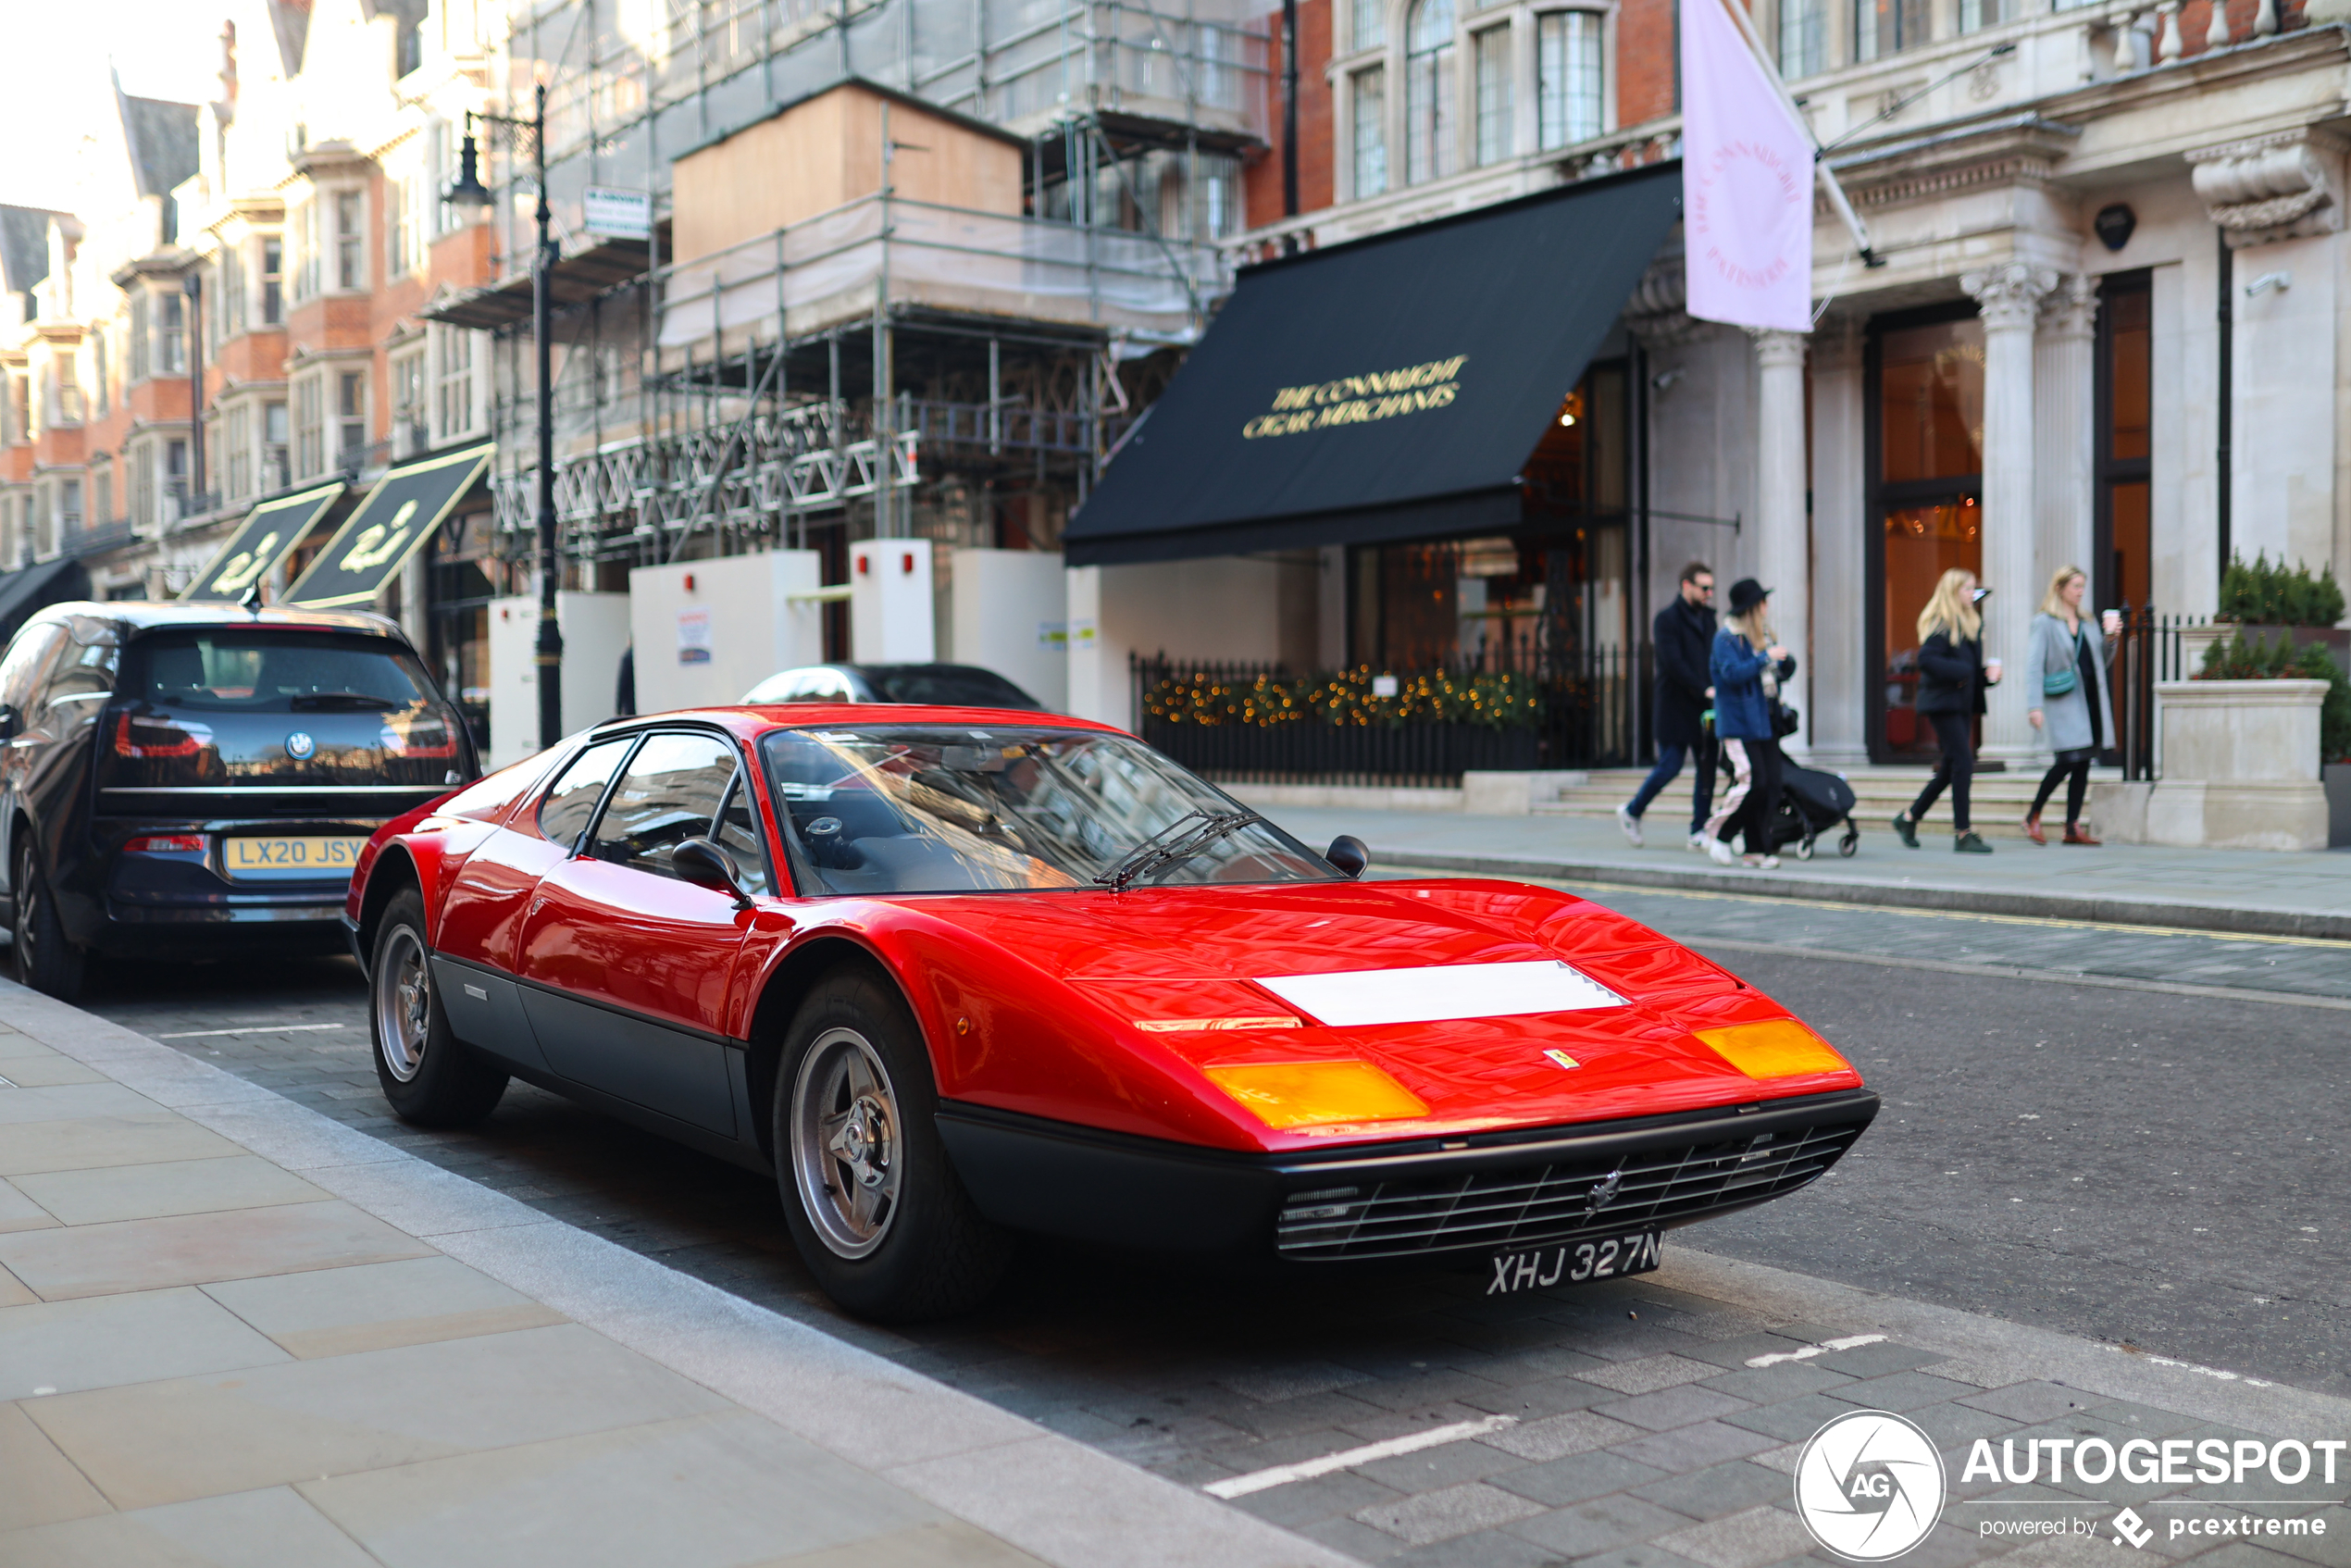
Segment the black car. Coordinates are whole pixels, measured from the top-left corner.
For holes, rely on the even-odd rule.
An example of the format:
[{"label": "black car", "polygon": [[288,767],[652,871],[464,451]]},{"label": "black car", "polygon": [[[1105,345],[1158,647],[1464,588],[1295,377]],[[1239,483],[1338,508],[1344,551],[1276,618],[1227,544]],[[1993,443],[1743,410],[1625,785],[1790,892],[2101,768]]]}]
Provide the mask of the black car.
[{"label": "black car", "polygon": [[30,619],[0,659],[0,840],[19,977],[40,990],[69,1000],[79,989],[89,953],[168,958],[218,957],[255,947],[331,950],[342,945],[341,909],[358,849],[379,824],[478,776],[471,736],[393,623],[370,614],[118,602],[53,604]]},{"label": "black car", "polygon": [[978,666],[934,663],[892,665],[836,664],[789,668],[765,678],[741,700],[752,704],[809,703],[887,703],[977,707],[1042,711],[1043,703],[996,672]]}]

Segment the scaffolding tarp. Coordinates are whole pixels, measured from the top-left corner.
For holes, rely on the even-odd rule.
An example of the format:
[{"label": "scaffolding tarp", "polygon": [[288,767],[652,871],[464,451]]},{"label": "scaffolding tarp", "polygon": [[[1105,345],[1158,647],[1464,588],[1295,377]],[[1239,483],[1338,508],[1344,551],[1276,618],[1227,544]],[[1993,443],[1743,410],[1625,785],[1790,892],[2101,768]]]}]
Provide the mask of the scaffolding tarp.
[{"label": "scaffolding tarp", "polygon": [[394,468],[383,477],[286,593],[283,603],[313,608],[357,606],[372,603],[483,475],[497,448],[492,442]]},{"label": "scaffolding tarp", "polygon": [[312,490],[263,502],[252,511],[180,598],[191,602],[239,602],[302,541],[328,509],[344,493],[346,486],[339,480]]},{"label": "scaffolding tarp", "polygon": [[1519,475],[1680,213],[1680,164],[1670,162],[1251,268],[1065,530],[1064,550],[1074,566],[1491,531],[1519,521]]}]

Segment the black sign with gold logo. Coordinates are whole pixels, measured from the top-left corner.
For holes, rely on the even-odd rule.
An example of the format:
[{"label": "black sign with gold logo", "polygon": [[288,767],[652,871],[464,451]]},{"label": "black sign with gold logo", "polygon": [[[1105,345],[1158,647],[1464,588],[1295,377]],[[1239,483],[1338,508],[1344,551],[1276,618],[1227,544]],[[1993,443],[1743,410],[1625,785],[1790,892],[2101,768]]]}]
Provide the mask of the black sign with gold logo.
[{"label": "black sign with gold logo", "polygon": [[1064,534],[1066,560],[1076,566],[1501,530],[1520,521],[1519,477],[1680,214],[1678,162],[1616,175],[1248,268],[1205,334],[1111,462]]},{"label": "black sign with gold logo", "polygon": [[274,499],[256,505],[212,560],[179,597],[183,601],[242,602],[303,540],[332,504],[343,494],[346,487],[339,481],[301,493]]},{"label": "black sign with gold logo", "polygon": [[496,448],[488,444],[392,470],[374,489],[287,592],[284,603],[316,608],[357,606],[370,604],[430,536],[485,470]]}]

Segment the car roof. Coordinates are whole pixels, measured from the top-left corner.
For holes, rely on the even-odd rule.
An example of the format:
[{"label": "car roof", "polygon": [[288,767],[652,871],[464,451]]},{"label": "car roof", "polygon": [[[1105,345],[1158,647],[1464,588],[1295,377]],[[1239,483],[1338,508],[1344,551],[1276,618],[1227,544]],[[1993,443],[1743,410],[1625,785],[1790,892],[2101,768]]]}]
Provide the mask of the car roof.
[{"label": "car roof", "polygon": [[936,724],[989,724],[1033,728],[1041,727],[1114,734],[1126,734],[1118,727],[1079,717],[1034,710],[905,704],[822,703],[816,703],[735,704],[628,716],[599,726],[597,733],[618,732],[659,722],[697,721],[722,726],[747,740],[780,729]]},{"label": "car roof", "polygon": [[135,631],[178,628],[263,626],[293,629],[331,630],[406,639],[395,622],[371,613],[272,606],[247,608],[223,602],[87,601],[61,603],[45,606],[30,618],[37,620],[64,616],[81,616],[112,621]]}]

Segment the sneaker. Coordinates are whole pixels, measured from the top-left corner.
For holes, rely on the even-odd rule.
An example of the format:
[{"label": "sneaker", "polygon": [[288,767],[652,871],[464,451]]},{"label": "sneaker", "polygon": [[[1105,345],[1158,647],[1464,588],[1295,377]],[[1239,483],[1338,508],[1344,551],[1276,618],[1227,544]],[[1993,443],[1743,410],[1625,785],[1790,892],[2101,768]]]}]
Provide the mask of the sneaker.
[{"label": "sneaker", "polygon": [[1645,847],[1645,840],[1639,817],[1636,816],[1627,806],[1619,806],[1616,813],[1617,823],[1625,837],[1634,848]]},{"label": "sneaker", "polygon": [[1955,836],[1955,852],[1987,854],[1994,852],[1992,847],[1972,830]]},{"label": "sneaker", "polygon": [[1709,837],[1706,841],[1705,848],[1710,859],[1719,865],[1729,866],[1735,864],[1737,858],[1728,843],[1721,840]]},{"label": "sneaker", "polygon": [[1920,847],[1916,832],[1916,824],[1905,815],[1897,814],[1892,820],[1893,829],[1906,847],[1916,850]]},{"label": "sneaker", "polygon": [[1767,871],[1779,869],[1781,864],[1780,859],[1774,854],[1767,854],[1759,856],[1750,854],[1742,857],[1742,864],[1746,868]]},{"label": "sneaker", "polygon": [[1689,832],[1686,842],[1686,848],[1692,852],[1706,852],[1710,837],[1701,829]]}]

